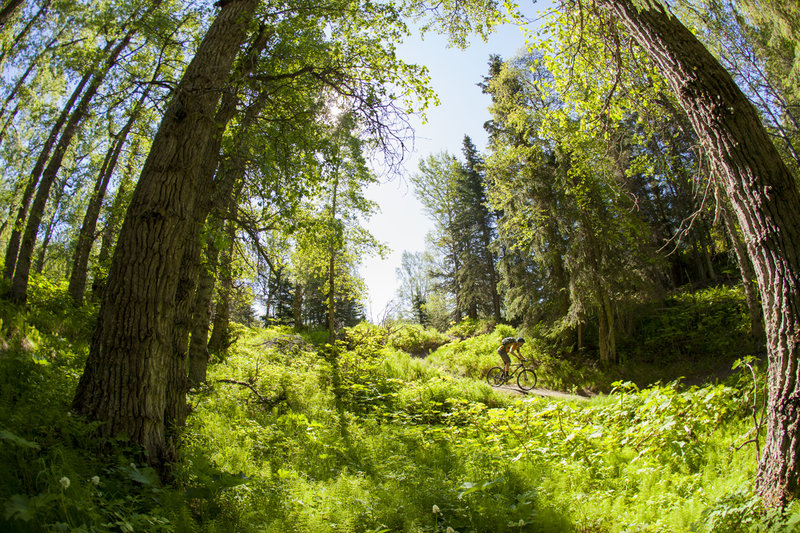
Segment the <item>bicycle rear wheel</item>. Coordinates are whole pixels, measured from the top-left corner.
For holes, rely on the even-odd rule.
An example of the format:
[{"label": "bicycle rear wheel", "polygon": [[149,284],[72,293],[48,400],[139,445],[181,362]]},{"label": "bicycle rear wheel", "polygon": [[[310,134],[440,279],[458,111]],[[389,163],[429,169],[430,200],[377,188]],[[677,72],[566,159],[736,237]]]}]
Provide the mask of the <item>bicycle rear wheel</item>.
[{"label": "bicycle rear wheel", "polygon": [[536,384],[537,380],[537,376],[534,370],[530,369],[523,369],[519,374],[517,379],[517,383],[520,389],[524,391],[528,391],[534,388]]},{"label": "bicycle rear wheel", "polygon": [[486,379],[489,385],[496,387],[501,385],[506,382],[506,377],[504,373],[504,369],[500,367],[494,367],[488,370],[486,375]]}]

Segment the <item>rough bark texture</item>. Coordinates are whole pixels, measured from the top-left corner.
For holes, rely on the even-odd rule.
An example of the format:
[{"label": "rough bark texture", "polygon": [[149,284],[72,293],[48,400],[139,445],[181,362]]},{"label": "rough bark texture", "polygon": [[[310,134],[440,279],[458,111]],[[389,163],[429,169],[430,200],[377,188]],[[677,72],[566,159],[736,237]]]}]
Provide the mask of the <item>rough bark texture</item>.
[{"label": "rough bark texture", "polygon": [[225,4],[209,29],[187,69],[165,113],[144,166],[121,230],[103,297],[100,313],[85,371],[80,381],[73,404],[76,410],[91,418],[105,422],[100,429],[106,436],[123,432],[146,450],[151,464],[160,465],[171,456],[165,437],[165,420],[172,407],[167,405],[167,387],[182,387],[171,369],[175,363],[172,328],[181,266],[188,242],[202,176],[200,166],[214,132],[214,114],[235,57],[246,36],[247,27],[255,12],[258,0],[235,0]]},{"label": "rough bark texture", "polygon": [[658,66],[688,116],[734,209],[755,269],[764,312],[769,362],[769,381],[767,437],[756,483],[767,504],[776,506],[800,495],[800,366],[798,362],[798,344],[800,333],[800,196],[791,175],[764,129],[756,111],[722,66],[688,30],[660,4],[651,0],[635,2],[631,0],[596,0],[599,4],[617,17]]},{"label": "rough bark texture", "polygon": [[216,272],[219,250],[213,243],[209,243],[206,249],[206,262],[201,268],[196,294],[193,315],[193,320],[189,350],[189,387],[195,387],[206,381],[207,370],[209,359],[208,336],[211,320],[211,304],[216,277]]},{"label": "rough bark texture", "polygon": [[218,354],[224,352],[231,345],[230,324],[230,304],[233,282],[231,272],[231,255],[234,225],[229,221],[226,225],[230,244],[228,248],[221,251],[219,255],[218,272],[218,279],[219,285],[215,308],[212,332],[208,342],[208,349],[211,354]]},{"label": "rough bark texture", "polygon": [[758,296],[756,278],[752,263],[748,255],[746,246],[738,232],[738,226],[735,222],[734,218],[728,207],[723,207],[722,211],[726,228],[729,234],[741,276],[743,289],[747,304],[750,323],[749,335],[753,341],[753,348],[759,351],[763,351],[764,345],[764,333],[763,314]]},{"label": "rough bark texture", "polygon": [[170,388],[167,392],[167,410],[165,422],[169,425],[182,426],[188,413],[185,396],[192,383],[188,375],[189,355],[189,339],[193,326],[193,315],[197,296],[198,280],[201,270],[202,247],[200,233],[212,206],[212,183],[219,161],[223,135],[227,125],[236,113],[238,97],[234,91],[229,90],[223,95],[220,107],[215,116],[214,125],[215,129],[207,146],[199,175],[198,201],[188,226],[188,238],[180,269],[180,274],[175,298],[173,328],[173,364],[170,370],[174,375],[170,381],[180,384],[180,388]]},{"label": "rough bark texture", "polygon": [[[235,173],[226,168],[219,170],[223,136],[229,123],[237,113],[240,100],[237,88],[230,85],[225,92],[215,117],[216,130],[209,145],[201,168],[202,200],[196,208],[191,229],[192,253],[185,256],[182,272],[183,284],[192,286],[192,292],[183,292],[183,297],[178,299],[175,338],[176,355],[182,362],[183,373],[186,377],[186,364],[188,359],[188,376],[186,380],[186,390],[204,381],[208,362],[208,329],[210,318],[210,300],[215,280],[213,276],[215,269],[201,263],[202,250],[201,237],[202,229],[211,211],[215,206],[219,208],[230,205],[235,209],[236,201],[232,198],[234,183],[242,181],[245,171],[241,156],[229,158],[238,162]],[[244,78],[257,66],[259,55],[266,47],[270,33],[265,25],[261,25],[245,53],[241,55],[234,69],[234,78]],[[246,129],[263,106],[263,102],[257,109],[250,109],[242,121],[242,129]],[[216,248],[212,242],[209,246],[212,263],[216,266],[217,256]]]}]

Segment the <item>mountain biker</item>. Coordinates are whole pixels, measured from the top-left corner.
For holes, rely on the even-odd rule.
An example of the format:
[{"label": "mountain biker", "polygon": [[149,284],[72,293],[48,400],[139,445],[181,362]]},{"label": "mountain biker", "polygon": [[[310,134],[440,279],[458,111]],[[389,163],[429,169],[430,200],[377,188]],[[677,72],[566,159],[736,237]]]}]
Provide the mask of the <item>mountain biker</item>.
[{"label": "mountain biker", "polygon": [[510,359],[509,354],[513,353],[521,363],[525,361],[520,354],[520,348],[525,341],[522,337],[517,338],[511,337],[507,337],[501,340],[501,345],[497,350],[497,351],[504,363],[504,371],[507,376],[509,372],[511,360]]}]

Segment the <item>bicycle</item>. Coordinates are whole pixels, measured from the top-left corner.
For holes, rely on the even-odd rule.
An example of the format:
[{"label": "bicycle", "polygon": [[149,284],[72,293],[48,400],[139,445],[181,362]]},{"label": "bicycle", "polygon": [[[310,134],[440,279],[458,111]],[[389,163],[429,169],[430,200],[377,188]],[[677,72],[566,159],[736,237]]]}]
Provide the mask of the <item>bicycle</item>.
[{"label": "bicycle", "polygon": [[523,360],[510,368],[510,372],[506,374],[503,367],[494,367],[489,369],[486,375],[486,380],[490,386],[497,387],[502,385],[513,379],[516,374],[517,380],[517,384],[520,389],[524,391],[529,391],[535,387],[537,380],[537,376],[534,370],[525,366],[527,360]]}]

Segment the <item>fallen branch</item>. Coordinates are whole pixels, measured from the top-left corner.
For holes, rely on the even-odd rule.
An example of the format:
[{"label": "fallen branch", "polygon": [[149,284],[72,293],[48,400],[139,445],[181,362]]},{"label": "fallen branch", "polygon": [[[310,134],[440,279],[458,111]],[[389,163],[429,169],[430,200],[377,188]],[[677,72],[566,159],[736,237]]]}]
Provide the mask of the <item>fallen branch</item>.
[{"label": "fallen branch", "polygon": [[216,381],[219,383],[226,383],[233,384],[248,388],[257,398],[257,403],[270,407],[271,407],[286,399],[285,391],[280,392],[276,397],[272,398],[265,397],[256,390],[252,383],[245,382],[231,379],[221,379]]}]

